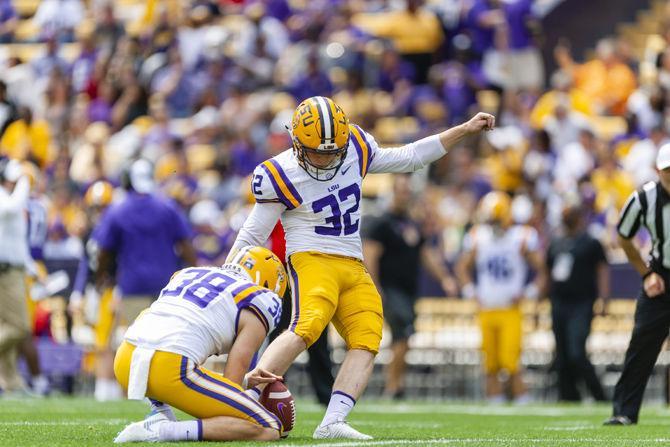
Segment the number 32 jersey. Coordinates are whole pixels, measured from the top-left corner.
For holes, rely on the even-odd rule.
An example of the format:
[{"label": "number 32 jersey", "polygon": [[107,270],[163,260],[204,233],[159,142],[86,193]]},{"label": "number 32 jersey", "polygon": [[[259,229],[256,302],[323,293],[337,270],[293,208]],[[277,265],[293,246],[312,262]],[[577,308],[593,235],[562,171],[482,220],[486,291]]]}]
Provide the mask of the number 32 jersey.
[{"label": "number 32 jersey", "polygon": [[[278,203],[283,205],[281,219],[286,235],[287,255],[299,252],[312,251],[354,257],[362,260],[362,252],[360,235],[361,215],[360,205],[362,180],[368,173],[385,172],[412,172],[425,166],[446,153],[436,135],[395,149],[380,149],[373,137],[355,125],[351,125],[349,146],[344,161],[335,176],[331,180],[320,181],[313,178],[301,167],[291,149],[285,151],[259,165],[254,171],[251,188],[257,203]],[[268,235],[246,235],[242,229],[241,236],[248,244],[263,244]],[[270,229],[276,222],[270,222]],[[250,226],[248,220],[244,227]]]},{"label": "number 32 jersey", "polygon": [[125,339],[136,346],[181,354],[198,363],[202,363],[211,355],[228,353],[236,336],[239,313],[244,309],[252,311],[266,327],[269,333],[276,327],[281,316],[281,300],[275,293],[252,282],[244,275],[234,270],[238,267],[224,265],[223,268],[213,267],[186,268],[175,273],[156,301],[136,319],[126,332]]}]

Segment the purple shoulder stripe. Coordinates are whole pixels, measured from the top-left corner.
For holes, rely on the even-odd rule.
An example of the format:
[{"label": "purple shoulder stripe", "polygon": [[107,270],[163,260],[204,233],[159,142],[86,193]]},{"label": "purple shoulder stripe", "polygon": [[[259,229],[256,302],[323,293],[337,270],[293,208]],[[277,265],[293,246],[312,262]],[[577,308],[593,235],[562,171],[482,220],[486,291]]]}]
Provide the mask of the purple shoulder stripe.
[{"label": "purple shoulder stripe", "polygon": [[269,159],[270,163],[276,168],[280,176],[284,182],[295,199],[301,204],[303,200],[295,187],[289,179],[280,164],[273,159]]},{"label": "purple shoulder stripe", "polygon": [[370,164],[374,155],[373,152],[373,147],[367,137],[367,133],[361,128],[357,125],[354,124],[354,126],[358,131],[359,132],[368,148],[367,161],[367,169],[369,172],[370,166]]},{"label": "purple shoulder stripe", "polygon": [[274,177],[269,169],[264,164],[259,165],[264,169],[267,174],[278,197],[278,201],[285,205],[289,209],[293,209],[293,206],[289,200],[285,195],[277,183]]},{"label": "purple shoulder stripe", "polygon": [[364,175],[363,170],[363,154],[362,149],[357,139],[352,137],[351,140],[353,143],[357,153],[357,157],[360,175],[362,176]]}]

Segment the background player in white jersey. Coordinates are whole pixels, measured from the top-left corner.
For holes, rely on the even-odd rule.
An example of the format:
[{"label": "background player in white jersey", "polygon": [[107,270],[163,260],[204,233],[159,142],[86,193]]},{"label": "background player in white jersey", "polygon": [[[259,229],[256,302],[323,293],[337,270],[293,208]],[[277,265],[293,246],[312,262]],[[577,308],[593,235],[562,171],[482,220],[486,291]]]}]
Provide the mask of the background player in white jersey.
[{"label": "background player in white jersey", "polygon": [[[240,386],[255,354],[281,317],[281,298],[287,287],[286,272],[280,260],[267,249],[260,247],[246,247],[237,254],[234,262],[218,267],[186,268],[175,273],[156,301],[136,319],[125,335],[125,340],[117,351],[114,367],[116,378],[127,391],[130,399],[151,398],[152,414],[143,421],[130,424],[116,438],[114,442],[202,440],[274,440],[280,437],[282,429],[280,420],[251,397]],[[210,355],[228,353],[224,376],[201,367]],[[198,419],[177,422],[170,406],[178,408]]]},{"label": "background player in white jersey", "polygon": [[[395,149],[380,149],[373,137],[355,125],[350,125],[344,111],[330,99],[318,96],[303,101],[294,112],[290,130],[294,147],[258,165],[253,175],[252,190],[257,202],[239,234],[231,253],[243,246],[263,244],[280,217],[285,230],[290,281],[292,285],[293,313],[289,329],[272,342],[260,360],[258,368],[282,375],[298,355],[314,342],[331,321],[346,342],[347,353],[338,373],[325,417],[314,433],[314,438],[343,438],[370,439],[349,426],[345,420],[368,383],[381,338],[383,321],[381,298],[362,262],[362,250],[360,234],[360,205],[362,180],[368,173],[387,172],[411,172],[422,168],[444,156],[447,150],[467,136],[494,127],[494,116],[481,112],[467,122],[440,133]],[[253,382],[256,371],[249,373],[249,382]]]},{"label": "background player in white jersey", "polygon": [[[492,402],[502,402],[506,400],[500,375],[503,370],[507,372],[512,395],[520,404],[528,399],[519,369],[522,335],[522,316],[519,304],[523,297],[536,298],[544,283],[543,262],[538,250],[538,234],[531,226],[511,225],[510,197],[504,192],[491,192],[482,198],[479,205],[480,218],[484,221],[471,229],[463,240],[463,254],[457,266],[457,275],[461,283],[464,297],[477,299],[482,340],[487,398]],[[530,286],[526,287],[530,267],[536,272],[535,280]],[[476,270],[476,280],[473,284],[472,269]]]}]

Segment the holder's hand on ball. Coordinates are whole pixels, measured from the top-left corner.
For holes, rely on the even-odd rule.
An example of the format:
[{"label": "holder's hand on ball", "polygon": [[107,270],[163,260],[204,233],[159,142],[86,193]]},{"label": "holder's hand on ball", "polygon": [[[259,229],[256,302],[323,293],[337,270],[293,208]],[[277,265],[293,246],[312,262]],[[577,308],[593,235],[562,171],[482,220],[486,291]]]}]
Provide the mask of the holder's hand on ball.
[{"label": "holder's hand on ball", "polygon": [[283,381],[283,377],[274,374],[268,371],[261,368],[256,368],[245,375],[244,383],[246,388],[253,387],[278,381]]}]

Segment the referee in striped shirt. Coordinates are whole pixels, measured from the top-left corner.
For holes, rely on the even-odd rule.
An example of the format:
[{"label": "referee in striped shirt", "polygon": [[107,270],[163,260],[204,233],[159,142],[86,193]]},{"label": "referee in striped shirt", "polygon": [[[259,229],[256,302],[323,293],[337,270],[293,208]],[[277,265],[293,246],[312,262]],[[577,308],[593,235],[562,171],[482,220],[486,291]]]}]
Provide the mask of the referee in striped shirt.
[{"label": "referee in striped shirt", "polygon": [[[613,403],[613,415],[604,425],[629,425],[637,423],[640,408],[645,388],[662,346],[670,330],[670,143],[659,148],[656,161],[656,166],[659,180],[645,184],[642,188],[631,195],[624,206],[617,228],[619,236],[619,241],[626,254],[629,261],[642,277],[642,289],[637,299],[633,332],[626,354],[622,374],[615,388]],[[652,238],[651,258],[649,263],[645,262],[644,257],[631,240],[641,226],[645,226]]]}]

